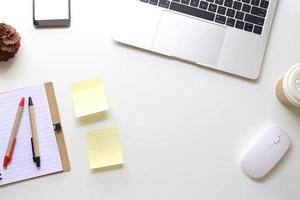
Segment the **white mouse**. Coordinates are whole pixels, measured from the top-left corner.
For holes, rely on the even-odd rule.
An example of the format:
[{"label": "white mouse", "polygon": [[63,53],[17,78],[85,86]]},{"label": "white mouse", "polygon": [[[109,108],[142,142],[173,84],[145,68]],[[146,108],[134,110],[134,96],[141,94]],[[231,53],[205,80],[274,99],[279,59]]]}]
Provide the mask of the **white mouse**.
[{"label": "white mouse", "polygon": [[259,179],[263,177],[271,171],[274,166],[278,163],[288,150],[291,144],[290,140],[285,132],[279,128],[274,127],[267,130],[253,147],[246,154],[243,158],[241,164],[243,170],[246,174],[255,179]]}]

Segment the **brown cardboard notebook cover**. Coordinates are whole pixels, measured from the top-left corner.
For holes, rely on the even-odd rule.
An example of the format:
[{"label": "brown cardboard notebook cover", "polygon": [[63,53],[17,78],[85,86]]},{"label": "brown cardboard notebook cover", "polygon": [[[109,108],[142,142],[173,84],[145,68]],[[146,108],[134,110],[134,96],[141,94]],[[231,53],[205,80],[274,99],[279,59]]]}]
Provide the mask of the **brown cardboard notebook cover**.
[{"label": "brown cardboard notebook cover", "polygon": [[61,125],[60,118],[59,114],[58,107],[54,90],[53,83],[51,82],[47,82],[49,83],[45,83],[45,88],[47,95],[49,107],[53,124],[55,130],[55,134],[58,147],[61,159],[61,161],[63,169],[64,172],[69,171],[70,171],[70,165],[65,142],[64,137],[63,130]]}]

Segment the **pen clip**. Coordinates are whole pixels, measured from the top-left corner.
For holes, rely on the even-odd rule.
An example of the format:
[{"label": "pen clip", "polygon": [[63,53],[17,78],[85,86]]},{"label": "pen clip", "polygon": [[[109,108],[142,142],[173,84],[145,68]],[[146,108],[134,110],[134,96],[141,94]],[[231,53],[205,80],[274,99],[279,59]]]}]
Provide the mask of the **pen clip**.
[{"label": "pen clip", "polygon": [[33,162],[37,162],[35,160],[35,154],[34,150],[33,139],[31,137],[31,144],[33,157],[31,158],[33,158]]},{"label": "pen clip", "polygon": [[61,124],[60,123],[56,123],[54,124],[53,125],[54,131],[57,131],[61,129]]}]

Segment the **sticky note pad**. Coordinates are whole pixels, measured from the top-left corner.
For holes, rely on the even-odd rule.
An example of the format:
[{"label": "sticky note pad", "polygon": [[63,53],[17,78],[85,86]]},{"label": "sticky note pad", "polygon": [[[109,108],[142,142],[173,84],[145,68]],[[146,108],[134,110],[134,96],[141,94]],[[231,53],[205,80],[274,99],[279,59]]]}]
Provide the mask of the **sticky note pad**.
[{"label": "sticky note pad", "polygon": [[72,94],[73,102],[75,113],[76,118],[78,118],[97,113],[108,110],[110,108],[109,107],[105,91],[103,82],[100,78],[96,78],[94,79],[88,80],[76,83],[71,85],[70,88]]},{"label": "sticky note pad", "polygon": [[97,130],[86,133],[86,139],[88,151],[89,160],[89,164],[91,169],[95,169],[100,168],[112,166],[119,165],[123,164],[123,155],[120,141],[119,132],[118,128],[106,128],[108,129]]}]

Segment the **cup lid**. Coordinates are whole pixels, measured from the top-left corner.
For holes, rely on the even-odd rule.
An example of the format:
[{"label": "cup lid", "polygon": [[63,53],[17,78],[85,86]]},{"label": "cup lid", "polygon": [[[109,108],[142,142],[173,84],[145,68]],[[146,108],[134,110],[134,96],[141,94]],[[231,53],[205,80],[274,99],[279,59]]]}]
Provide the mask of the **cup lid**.
[{"label": "cup lid", "polygon": [[283,86],[284,92],[289,101],[296,106],[300,107],[300,63],[291,67],[288,71],[284,77],[283,82]]}]

